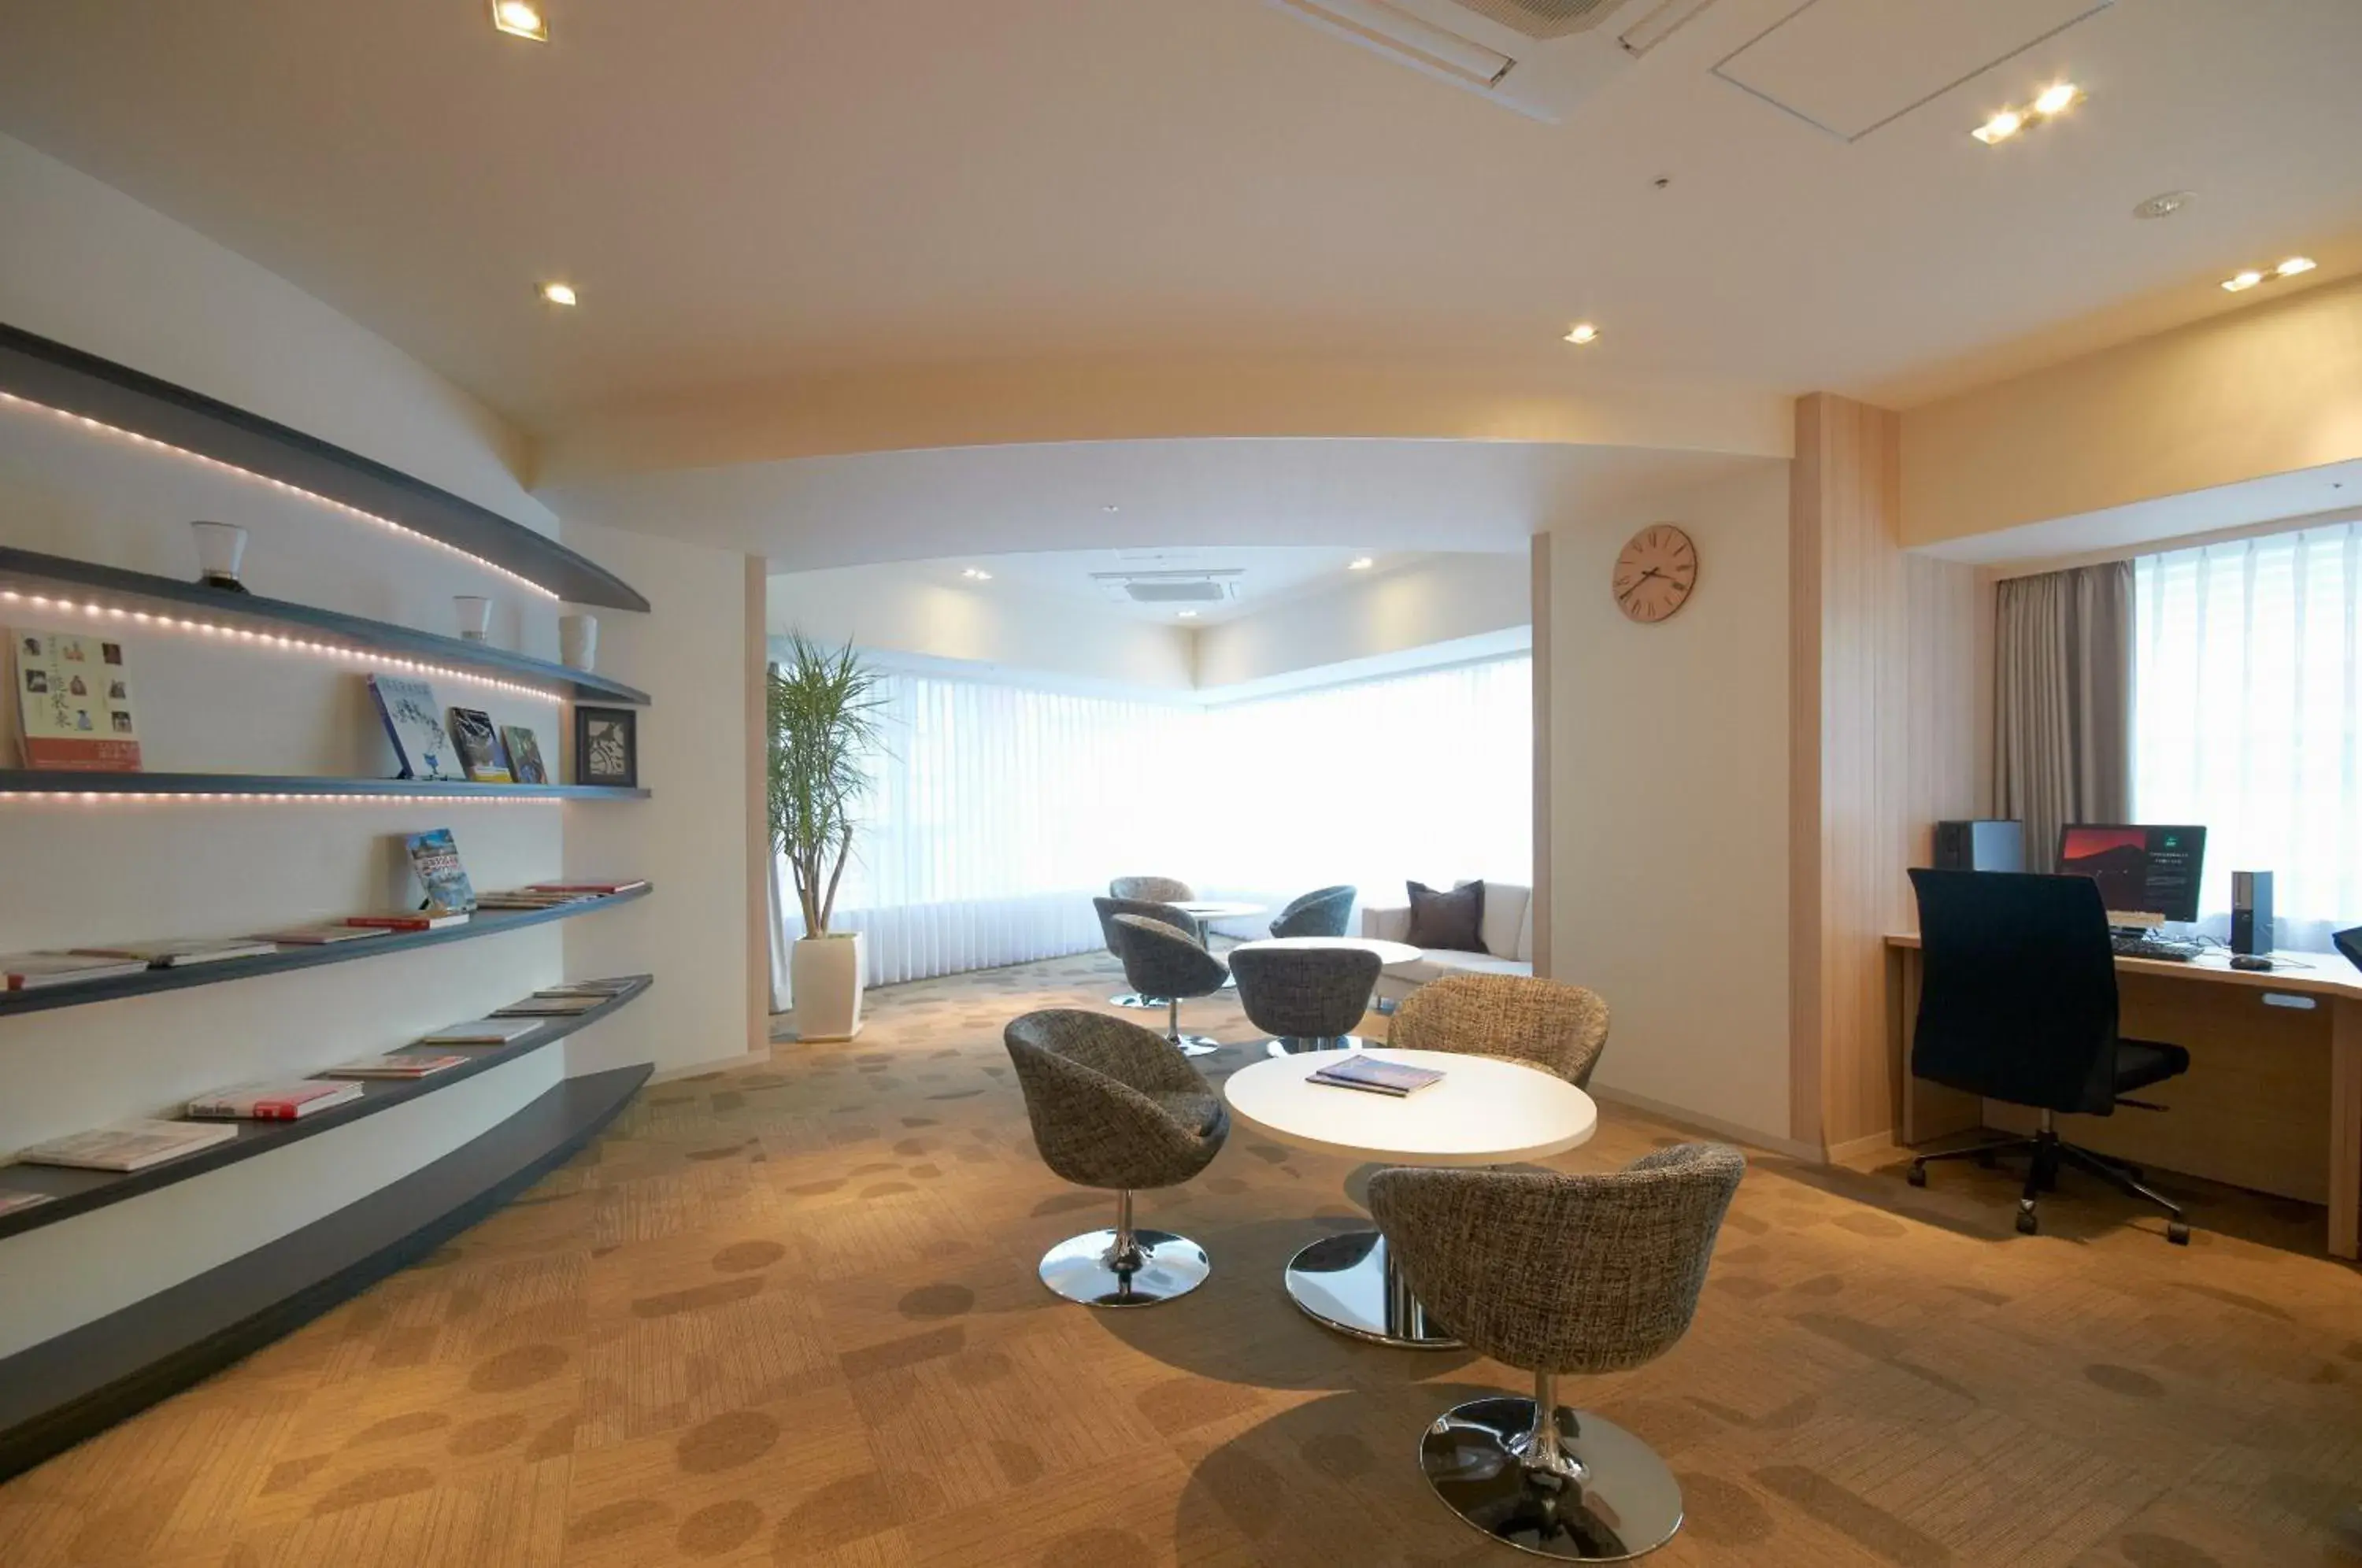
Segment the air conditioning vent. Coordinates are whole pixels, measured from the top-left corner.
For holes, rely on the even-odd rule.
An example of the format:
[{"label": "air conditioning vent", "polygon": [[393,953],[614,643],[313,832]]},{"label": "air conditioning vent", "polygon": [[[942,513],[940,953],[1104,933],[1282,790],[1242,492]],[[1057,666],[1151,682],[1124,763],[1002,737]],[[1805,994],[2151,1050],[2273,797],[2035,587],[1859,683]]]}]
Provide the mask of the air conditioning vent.
[{"label": "air conditioning vent", "polygon": [[1136,571],[1092,574],[1092,580],[1109,597],[1120,602],[1159,605],[1175,604],[1205,604],[1227,602],[1237,598],[1238,580],[1244,569]]},{"label": "air conditioning vent", "polygon": [[1605,19],[1619,0],[1457,0],[1463,8],[1537,41],[1568,37],[1587,30]]}]

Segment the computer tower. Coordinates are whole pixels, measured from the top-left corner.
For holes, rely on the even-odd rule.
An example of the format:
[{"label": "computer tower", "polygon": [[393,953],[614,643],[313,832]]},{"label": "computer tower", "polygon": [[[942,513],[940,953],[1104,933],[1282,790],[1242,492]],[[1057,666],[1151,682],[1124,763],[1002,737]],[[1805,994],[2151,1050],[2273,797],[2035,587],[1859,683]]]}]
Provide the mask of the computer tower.
[{"label": "computer tower", "polygon": [[1935,826],[1933,845],[1934,869],[2022,872],[2025,869],[2022,823],[2014,820],[1964,820],[1938,822]]},{"label": "computer tower", "polygon": [[2229,946],[2235,955],[2255,955],[2269,954],[2274,947],[2273,873],[2235,870],[2232,875],[2232,906]]}]

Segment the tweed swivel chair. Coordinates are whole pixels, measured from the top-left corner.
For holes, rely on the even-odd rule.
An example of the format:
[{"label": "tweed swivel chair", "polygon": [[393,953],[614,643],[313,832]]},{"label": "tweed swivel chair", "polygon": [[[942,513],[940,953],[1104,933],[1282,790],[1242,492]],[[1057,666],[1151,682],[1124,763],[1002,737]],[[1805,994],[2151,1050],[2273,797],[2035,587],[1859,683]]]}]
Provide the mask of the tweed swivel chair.
[{"label": "tweed swivel chair", "polygon": [[1560,1374],[1605,1374],[1639,1366],[1665,1353],[1688,1331],[1720,1224],[1745,1170],[1739,1151],[1721,1144],[1683,1144],[1655,1152],[1619,1172],[1590,1176],[1392,1167],[1372,1176],[1368,1198],[1401,1273],[1425,1306],[1474,1351],[1534,1375],[1534,1398],[1492,1397],[1460,1405],[1431,1422],[1422,1441],[1421,1466],[1443,1502],[1471,1525],[1532,1553],[1561,1559],[1601,1562],[1637,1556],[1669,1540],[1683,1518],[1680,1489],[1669,1468],[1639,1438],[1590,1412],[1558,1407],[1555,1384]]},{"label": "tweed swivel chair", "polygon": [[[1202,944],[1205,935],[1202,924],[1187,912],[1168,904],[1151,900],[1109,897],[1092,899],[1109,953],[1121,958],[1112,922],[1116,914],[1138,914],[1196,933]],[[1128,1009],[1149,1010],[1167,1006],[1168,999],[1144,995],[1135,990],[1109,997],[1109,1004]]]},{"label": "tweed swivel chair", "polygon": [[1265,1050],[1275,1056],[1314,1051],[1360,1048],[1363,1043],[1352,1034],[1370,1005],[1381,967],[1379,956],[1366,950],[1345,947],[1284,948],[1246,945],[1229,954],[1228,962],[1238,981],[1238,997],[1250,1022],[1273,1036]]},{"label": "tweed swivel chair", "polygon": [[1358,890],[1351,886],[1339,885],[1310,891],[1289,901],[1270,926],[1270,934],[1275,938],[1308,936],[1344,936],[1347,923]]},{"label": "tweed swivel chair", "polygon": [[1109,889],[1109,896],[1120,900],[1169,903],[1186,902],[1194,900],[1194,891],[1189,884],[1174,878],[1153,876],[1128,876],[1112,878]]},{"label": "tweed swivel chair", "polygon": [[1184,1237],[1132,1225],[1133,1192],[1187,1183],[1209,1164],[1228,1138],[1229,1116],[1215,1090],[1155,1032],[1118,1018],[1080,1010],[1054,1009],[1028,1013],[1007,1024],[1003,1037],[1021,1087],[1037,1147],[1052,1171],[1068,1181],[1117,1191],[1117,1225],[1068,1239],[1044,1255],[1038,1272],[1052,1292],[1088,1306],[1145,1306],[1185,1295],[1205,1280],[1210,1269],[1204,1249]]},{"label": "tweed swivel chair", "polygon": [[1603,999],[1584,988],[1533,977],[1473,974],[1448,977],[1422,986],[1396,1006],[1385,1043],[1396,1048],[1486,1055],[1526,1062],[1584,1088],[1606,1043],[1610,1013]]},{"label": "tweed swivel chair", "polygon": [[1111,917],[1110,933],[1128,980],[1141,995],[1164,998],[1168,1009],[1167,1043],[1189,1056],[1213,1053],[1219,1043],[1209,1036],[1182,1034],[1177,1020],[1181,999],[1212,995],[1222,989],[1231,974],[1224,961],[1209,952],[1196,936],[1160,919],[1126,913]]}]

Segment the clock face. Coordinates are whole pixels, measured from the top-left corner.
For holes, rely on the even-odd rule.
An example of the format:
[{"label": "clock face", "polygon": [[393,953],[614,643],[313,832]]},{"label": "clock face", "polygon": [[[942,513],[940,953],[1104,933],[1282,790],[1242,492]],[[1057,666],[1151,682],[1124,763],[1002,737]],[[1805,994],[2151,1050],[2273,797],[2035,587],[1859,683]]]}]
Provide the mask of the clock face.
[{"label": "clock face", "polygon": [[1617,603],[1629,619],[1644,624],[1667,620],[1683,605],[1695,585],[1698,562],[1694,546],[1682,528],[1670,525],[1654,525],[1639,532],[1623,548],[1615,566],[1612,583]]}]

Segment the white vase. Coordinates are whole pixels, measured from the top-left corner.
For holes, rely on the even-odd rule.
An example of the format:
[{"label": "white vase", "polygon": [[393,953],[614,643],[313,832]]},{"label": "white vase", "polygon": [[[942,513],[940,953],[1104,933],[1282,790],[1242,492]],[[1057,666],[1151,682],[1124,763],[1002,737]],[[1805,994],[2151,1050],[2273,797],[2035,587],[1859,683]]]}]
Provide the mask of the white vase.
[{"label": "white vase", "polygon": [[859,1033],[866,967],[866,944],[861,933],[853,934],[800,938],[791,945],[790,966],[792,1017],[798,1038],[804,1042],[835,1042],[851,1040]]},{"label": "white vase", "polygon": [[595,617],[587,613],[577,613],[561,615],[559,621],[561,663],[576,669],[590,671],[594,668],[598,637],[598,623]]},{"label": "white vase", "polygon": [[248,530],[242,525],[209,521],[194,521],[191,523],[203,582],[209,586],[246,592],[240,575],[243,553],[248,541]]},{"label": "white vase", "polygon": [[488,641],[491,602],[489,598],[470,595],[458,595],[454,598],[462,640],[480,643]]}]

